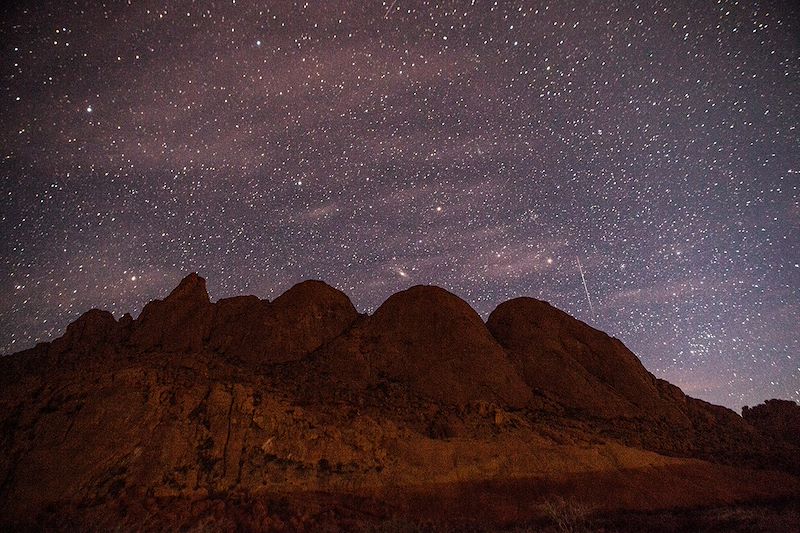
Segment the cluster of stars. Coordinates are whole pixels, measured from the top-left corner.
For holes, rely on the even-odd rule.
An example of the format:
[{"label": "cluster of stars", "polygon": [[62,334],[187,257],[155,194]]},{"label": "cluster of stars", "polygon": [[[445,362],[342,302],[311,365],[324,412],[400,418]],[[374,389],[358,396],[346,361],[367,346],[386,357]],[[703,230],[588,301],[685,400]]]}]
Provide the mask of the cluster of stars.
[{"label": "cluster of stars", "polygon": [[255,2],[150,3],[24,2],[2,16],[3,49],[0,208],[0,352],[11,353],[61,334],[67,324],[92,306],[136,315],[148,300],[165,295],[190,270],[207,277],[212,299],[247,293],[273,298],[303,278],[320,278],[348,293],[362,312],[371,312],[392,293],[417,283],[437,284],[465,298],[484,318],[500,302],[523,294],[540,298],[623,340],[655,375],[672,381],[692,395],[736,408],[774,397],[800,400],[800,256],[798,252],[800,147],[797,124],[800,113],[800,17],[789,1],[765,6],[726,0],[696,4],[562,1],[437,3],[379,0],[359,2],[286,2],[267,7]]}]

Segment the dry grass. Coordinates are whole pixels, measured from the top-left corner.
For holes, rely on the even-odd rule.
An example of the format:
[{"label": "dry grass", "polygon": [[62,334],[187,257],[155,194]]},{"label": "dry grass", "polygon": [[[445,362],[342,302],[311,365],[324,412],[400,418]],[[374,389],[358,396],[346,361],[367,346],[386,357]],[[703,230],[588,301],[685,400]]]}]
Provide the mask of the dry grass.
[{"label": "dry grass", "polygon": [[569,499],[558,498],[545,501],[544,505],[547,515],[558,532],[563,533],[584,533],[592,530],[590,522],[591,508],[587,505],[577,501]]}]

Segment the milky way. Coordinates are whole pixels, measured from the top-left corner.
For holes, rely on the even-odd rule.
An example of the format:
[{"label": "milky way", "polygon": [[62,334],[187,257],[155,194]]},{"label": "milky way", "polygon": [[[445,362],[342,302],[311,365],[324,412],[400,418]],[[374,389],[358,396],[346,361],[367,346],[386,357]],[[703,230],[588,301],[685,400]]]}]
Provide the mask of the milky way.
[{"label": "milky way", "polygon": [[654,374],[674,382],[691,395],[733,407],[779,397],[800,400],[800,138],[800,17],[794,2],[446,2],[258,2],[35,2],[19,4],[2,15],[0,290],[0,352],[14,352],[59,335],[83,311],[95,307],[136,315],[148,300],[165,295],[189,271],[206,276],[212,299],[247,293],[272,299],[301,279],[319,278],[347,292],[361,312],[371,312],[390,294],[416,284],[438,284],[467,300],[485,318],[499,302],[524,294],[543,299],[624,341]]}]

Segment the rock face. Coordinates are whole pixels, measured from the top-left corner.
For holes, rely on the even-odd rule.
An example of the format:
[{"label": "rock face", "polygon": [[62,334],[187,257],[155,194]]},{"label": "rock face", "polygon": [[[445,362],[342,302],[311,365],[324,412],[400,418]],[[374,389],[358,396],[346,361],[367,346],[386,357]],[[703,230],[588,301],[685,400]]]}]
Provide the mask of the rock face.
[{"label": "rock face", "polygon": [[518,298],[501,304],[490,316],[487,323],[490,331],[503,346],[529,386],[556,403],[597,416],[610,418],[646,416],[655,413],[668,416],[679,422],[677,412],[670,403],[661,400],[656,379],[648,373],[636,356],[619,341],[580,322],[546,303],[530,298]]},{"label": "rock face", "polygon": [[487,325],[534,394],[544,399],[545,409],[569,414],[573,418],[590,420],[598,431],[632,445],[672,455],[692,456],[735,464],[747,464],[777,461],[790,468],[797,469],[800,463],[783,452],[771,454],[769,449],[775,445],[760,438],[755,431],[731,410],[685,396],[679,388],[650,374],[635,355],[618,340],[579,321],[545,302],[523,297],[500,304],[488,318]]},{"label": "rock face", "polygon": [[216,304],[216,310],[209,337],[208,346],[216,352],[222,353],[233,359],[257,366],[261,363],[265,356],[265,340],[269,334],[268,325],[271,316],[269,302],[265,300],[261,300],[255,296],[240,296],[219,300]]},{"label": "rock face", "polygon": [[217,303],[209,343],[212,348],[229,357],[255,367],[298,360],[331,341],[348,329],[359,315],[347,296],[343,293],[320,281],[305,281],[294,286],[276,299],[273,303],[250,296],[225,299]]},{"label": "rock face", "polygon": [[789,443],[800,446],[800,405],[792,401],[773,399],[751,408],[745,406],[742,410],[743,418],[762,432]]},{"label": "rock face", "polygon": [[500,305],[485,324],[465,302],[442,288],[418,286],[392,296],[371,316],[359,315],[345,294],[317,280],[299,283],[271,302],[250,295],[211,302],[203,278],[192,273],[164,299],[149,303],[136,320],[94,309],[84,314],[58,340],[0,359],[0,529],[245,529],[249,530],[354,529],[385,520],[415,520],[461,526],[497,527],[540,520],[547,500],[576,498],[600,513],[717,505],[799,495],[796,403],[775,401],[745,411],[745,421],[728,409],[686,397],[679,388],[652,376],[623,344],[540,301],[522,297]]},{"label": "rock face", "polygon": [[157,300],[147,304],[135,324],[130,342],[140,350],[146,351],[161,350],[168,352],[190,352],[203,350],[204,339],[208,336],[213,318],[213,308],[206,290],[206,284],[203,278],[194,273],[183,279],[165,300]]},{"label": "rock face", "polygon": [[286,362],[300,359],[334,339],[346,330],[357,318],[358,314],[348,297],[343,293],[319,281],[305,281],[294,286],[275,300],[273,304],[270,325],[270,335],[267,344],[267,352],[272,355],[269,362]]},{"label": "rock face", "polygon": [[478,315],[467,303],[439,287],[417,286],[391,296],[363,325],[361,350],[372,373],[396,381],[409,384],[419,394],[443,403],[465,404],[473,400],[496,401],[504,405],[519,408],[526,406],[531,397],[530,392]]},{"label": "rock face", "polygon": [[118,342],[121,328],[110,312],[93,309],[83,314],[74,322],[68,326],[64,335],[53,342],[51,352],[61,354],[84,354],[91,353]]}]

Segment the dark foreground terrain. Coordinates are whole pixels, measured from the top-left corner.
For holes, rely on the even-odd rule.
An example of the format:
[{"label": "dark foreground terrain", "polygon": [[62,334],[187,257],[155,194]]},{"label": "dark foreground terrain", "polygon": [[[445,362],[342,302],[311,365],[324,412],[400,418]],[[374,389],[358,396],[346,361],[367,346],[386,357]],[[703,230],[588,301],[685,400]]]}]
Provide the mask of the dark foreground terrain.
[{"label": "dark foreground terrain", "polygon": [[789,531],[799,529],[800,449],[794,429],[800,408],[792,402],[771,401],[744,411],[745,419],[728,409],[685,396],[680,389],[651,375],[622,343],[537,300],[522,297],[500,305],[485,323],[464,301],[437,287],[418,286],[391,296],[372,316],[359,315],[343,293],[318,281],[302,282],[271,302],[250,295],[210,302],[203,279],[192,273],[165,299],[149,303],[136,320],[96,310],[85,313],[58,340],[0,359],[0,523],[3,529],[104,530],[342,530],[409,531],[424,530]]}]

